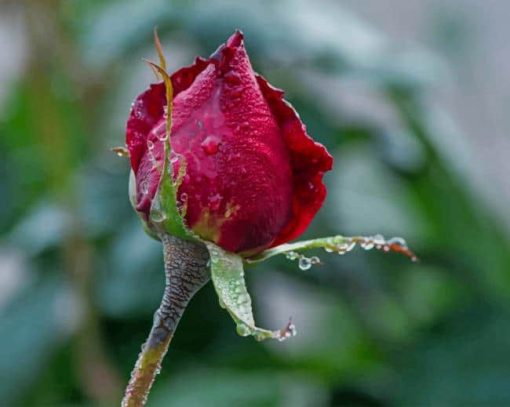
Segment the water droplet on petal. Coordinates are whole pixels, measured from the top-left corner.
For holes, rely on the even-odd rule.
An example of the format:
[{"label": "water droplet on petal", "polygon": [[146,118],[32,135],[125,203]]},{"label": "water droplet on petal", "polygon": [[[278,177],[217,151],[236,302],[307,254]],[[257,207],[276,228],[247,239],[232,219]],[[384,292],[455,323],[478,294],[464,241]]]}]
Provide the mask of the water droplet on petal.
[{"label": "water droplet on petal", "polygon": [[217,211],[219,209],[221,202],[222,197],[220,194],[216,193],[216,194],[210,196],[208,199],[209,208],[213,211]]},{"label": "water droplet on petal", "polygon": [[231,71],[232,72],[227,72],[224,76],[224,80],[228,85],[235,86],[239,84],[240,84],[241,81],[239,77],[236,73]]},{"label": "water droplet on petal", "polygon": [[153,150],[154,148],[154,143],[150,140],[147,141],[147,146],[149,150]]},{"label": "water droplet on petal", "polygon": [[213,155],[217,153],[219,147],[220,141],[218,137],[214,135],[208,135],[201,144],[201,146],[204,152],[208,155]]},{"label": "water droplet on petal", "polygon": [[141,184],[141,191],[143,195],[146,195],[148,192],[149,188],[149,184],[147,180],[143,180]]},{"label": "water droplet on petal", "polygon": [[241,96],[243,91],[241,87],[236,87],[238,88],[233,88],[230,93],[230,96],[234,98],[237,98]]}]

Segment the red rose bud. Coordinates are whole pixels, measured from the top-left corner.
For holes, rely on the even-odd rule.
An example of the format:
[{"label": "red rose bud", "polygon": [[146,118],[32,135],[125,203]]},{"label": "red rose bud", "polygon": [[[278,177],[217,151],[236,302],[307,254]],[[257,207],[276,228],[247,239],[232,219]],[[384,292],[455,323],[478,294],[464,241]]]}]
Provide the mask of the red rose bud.
[{"label": "red rose bud", "polygon": [[[250,255],[298,237],[306,228],[325,200],[326,190],[322,180],[324,172],[331,169],[333,160],[325,148],[310,137],[294,108],[283,99],[283,91],[272,87],[264,78],[253,71],[244,46],[242,33],[237,32],[208,59],[197,58],[193,65],[181,69],[171,75],[174,94],[172,116],[170,161],[175,179],[183,162],[186,163],[185,175],[178,189],[177,198],[181,206],[185,208],[184,219],[187,227],[203,239],[211,241],[228,251]],[[163,82],[152,85],[134,101],[127,124],[126,139],[136,186],[133,199],[136,209],[150,225],[150,208],[158,187],[164,160],[165,112],[166,107],[165,86]]]}]

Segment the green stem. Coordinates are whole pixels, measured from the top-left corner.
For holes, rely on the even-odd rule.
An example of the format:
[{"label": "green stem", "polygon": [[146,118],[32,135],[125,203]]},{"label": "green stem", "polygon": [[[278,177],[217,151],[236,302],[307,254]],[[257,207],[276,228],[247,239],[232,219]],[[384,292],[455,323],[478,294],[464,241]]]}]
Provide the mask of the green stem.
[{"label": "green stem", "polygon": [[122,407],[137,407],[144,406],[155,378],[159,372],[162,361],[168,349],[172,337],[188,303],[197,291],[210,280],[210,272],[208,266],[209,255],[205,246],[201,243],[187,241],[168,235],[161,235],[161,240],[163,244],[166,281],[165,289],[161,304],[154,316],[154,322],[148,338],[143,347],[133,371],[122,402]]}]

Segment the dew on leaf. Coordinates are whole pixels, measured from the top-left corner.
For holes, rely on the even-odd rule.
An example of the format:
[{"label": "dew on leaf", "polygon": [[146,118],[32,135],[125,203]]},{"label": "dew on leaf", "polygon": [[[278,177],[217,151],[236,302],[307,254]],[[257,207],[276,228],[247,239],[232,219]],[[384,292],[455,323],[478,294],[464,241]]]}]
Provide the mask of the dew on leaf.
[{"label": "dew on leaf", "polygon": [[152,210],[150,214],[150,217],[153,222],[158,223],[159,223],[163,222],[166,218],[165,214],[162,211],[158,210]]},{"label": "dew on leaf", "polygon": [[364,238],[360,245],[364,250],[370,250],[374,248],[374,241],[369,238]]},{"label": "dew on leaf", "polygon": [[408,248],[407,243],[403,238],[399,237],[393,237],[387,241],[388,245],[398,245],[403,248]]},{"label": "dew on leaf", "polygon": [[237,334],[244,337],[250,335],[250,331],[249,327],[245,324],[241,322],[237,324],[236,328]]},{"label": "dew on leaf", "polygon": [[301,256],[296,252],[292,251],[285,254],[286,258],[290,260],[295,260],[299,258]]},{"label": "dew on leaf", "polygon": [[373,243],[377,246],[383,246],[386,242],[384,236],[378,234],[374,236],[373,237]]},{"label": "dew on leaf", "polygon": [[311,268],[312,264],[311,260],[308,258],[303,256],[299,259],[298,266],[301,270],[307,270]]}]

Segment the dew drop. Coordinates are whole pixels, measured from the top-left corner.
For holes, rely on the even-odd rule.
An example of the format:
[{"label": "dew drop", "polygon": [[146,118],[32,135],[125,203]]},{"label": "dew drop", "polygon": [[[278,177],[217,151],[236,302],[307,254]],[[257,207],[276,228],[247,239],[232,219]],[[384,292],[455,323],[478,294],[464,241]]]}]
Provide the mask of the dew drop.
[{"label": "dew drop", "polygon": [[242,305],[248,303],[250,300],[249,296],[245,293],[241,293],[237,298],[237,303],[238,305]]},{"label": "dew drop", "polygon": [[299,258],[301,256],[296,252],[292,251],[285,254],[286,258],[290,260],[295,260]]},{"label": "dew drop", "polygon": [[150,218],[152,222],[158,223],[163,222],[166,218],[165,214],[162,212],[158,210],[152,210],[150,214]]},{"label": "dew drop", "polygon": [[392,238],[387,241],[388,245],[397,245],[403,248],[407,248],[408,246],[406,241],[402,238],[398,237],[393,237],[395,238]]},{"label": "dew drop", "polygon": [[346,251],[348,252],[352,251],[355,247],[356,246],[356,242],[352,240],[350,240],[346,245]]},{"label": "dew drop", "polygon": [[244,337],[250,335],[250,329],[243,323],[238,323],[236,327],[237,334]]},{"label": "dew drop", "polygon": [[208,135],[201,144],[201,146],[204,152],[208,155],[213,155],[217,153],[219,147],[220,141],[218,137],[214,135]]},{"label": "dew drop", "polygon": [[216,193],[217,194],[211,195],[208,199],[208,204],[209,208],[213,211],[217,211],[219,209],[221,202],[222,197],[220,194]]},{"label": "dew drop", "polygon": [[141,184],[141,191],[143,195],[146,195],[148,192],[149,188],[149,184],[147,180],[143,180]]},{"label": "dew drop", "polygon": [[154,143],[150,140],[147,141],[147,146],[149,150],[153,150],[154,148]]},{"label": "dew drop", "polygon": [[240,84],[241,81],[239,77],[236,73],[232,72],[229,72],[224,75],[224,81],[229,85],[234,86]]},{"label": "dew drop", "polygon": [[379,234],[373,236],[373,241],[376,246],[383,246],[386,242],[383,236]]},{"label": "dew drop", "polygon": [[302,256],[299,260],[298,267],[302,270],[308,270],[311,268],[312,264],[311,260],[309,258]]},{"label": "dew drop", "polygon": [[230,93],[231,97],[235,98],[239,98],[242,94],[243,92],[241,88],[239,87],[235,88],[233,88]]},{"label": "dew drop", "polygon": [[319,264],[320,264],[320,258],[316,256],[314,256],[310,258],[310,261],[312,265]]},{"label": "dew drop", "polygon": [[297,332],[294,324],[292,324],[289,320],[289,324],[283,330],[279,332],[279,336],[277,338],[279,342],[282,342],[290,338],[295,336]]},{"label": "dew drop", "polygon": [[373,240],[369,238],[365,238],[360,244],[361,247],[365,250],[370,250],[374,248],[374,244]]}]

